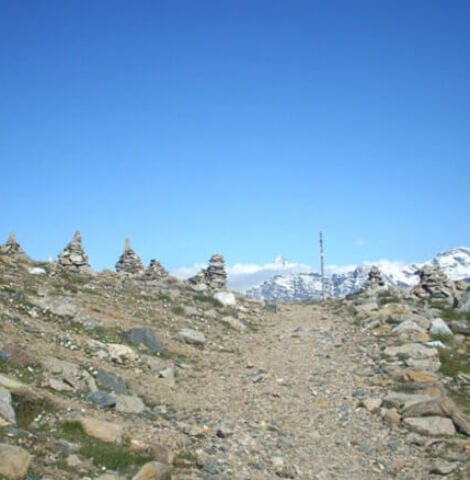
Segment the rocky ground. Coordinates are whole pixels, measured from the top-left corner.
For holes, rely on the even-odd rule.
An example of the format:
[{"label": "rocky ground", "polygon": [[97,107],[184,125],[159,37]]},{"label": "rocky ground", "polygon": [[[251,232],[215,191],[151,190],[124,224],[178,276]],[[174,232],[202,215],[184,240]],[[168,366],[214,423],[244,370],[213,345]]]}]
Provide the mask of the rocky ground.
[{"label": "rocky ground", "polygon": [[74,274],[42,264],[0,255],[0,478],[15,479],[197,479],[389,479],[470,478],[469,406],[470,367],[468,362],[469,314],[456,306],[378,289],[346,300],[332,300],[308,304],[279,304],[276,309],[226,292],[216,292],[167,277],[153,281],[113,272]]}]

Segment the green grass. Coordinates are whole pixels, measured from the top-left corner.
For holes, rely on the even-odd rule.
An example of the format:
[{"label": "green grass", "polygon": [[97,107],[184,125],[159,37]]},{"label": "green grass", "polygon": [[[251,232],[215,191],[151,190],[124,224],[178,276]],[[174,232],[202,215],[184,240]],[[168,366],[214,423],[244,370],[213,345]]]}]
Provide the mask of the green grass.
[{"label": "green grass", "polygon": [[211,305],[216,308],[221,308],[225,306],[218,300],[217,299],[210,296],[204,295],[196,295],[194,298],[195,301],[202,303],[206,303]]},{"label": "green grass", "polygon": [[80,443],[80,455],[86,458],[92,459],[95,466],[115,470],[122,472],[130,467],[137,467],[153,460],[154,456],[147,452],[132,451],[127,443],[120,444],[120,445],[101,441],[88,436],[85,432],[81,423],[77,421],[66,421],[61,425],[60,432],[62,437],[70,441]]},{"label": "green grass", "polygon": [[27,429],[33,421],[40,413],[49,412],[53,410],[53,406],[48,400],[44,399],[27,398],[26,396],[21,396],[16,394],[12,394],[12,405],[15,411],[16,415],[17,424],[19,428]]},{"label": "green grass", "polygon": [[470,363],[469,359],[462,356],[456,350],[452,349],[439,349],[439,355],[441,364],[440,371],[443,375],[451,377],[456,377],[460,372],[470,374]]},{"label": "green grass", "polygon": [[180,316],[184,316],[185,312],[183,306],[179,305],[172,307],[172,312],[177,315]]}]

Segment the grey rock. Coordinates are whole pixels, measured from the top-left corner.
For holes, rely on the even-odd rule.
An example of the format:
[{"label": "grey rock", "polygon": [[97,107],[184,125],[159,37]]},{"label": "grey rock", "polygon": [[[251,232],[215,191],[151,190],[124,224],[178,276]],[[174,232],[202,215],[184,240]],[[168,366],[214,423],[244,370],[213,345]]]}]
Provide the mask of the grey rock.
[{"label": "grey rock", "polygon": [[437,462],[436,462],[430,470],[431,475],[432,474],[436,474],[445,476],[448,475],[453,472],[458,468],[459,464],[456,462],[448,462],[441,460]]},{"label": "grey rock", "polygon": [[428,417],[411,417],[403,419],[403,423],[412,430],[422,434],[431,436],[450,435],[455,435],[455,428],[453,422],[448,418],[436,416],[430,416]]},{"label": "grey rock", "polygon": [[116,395],[116,411],[124,413],[134,413],[136,414],[143,413],[145,409],[145,405],[141,399],[137,396],[121,395]]},{"label": "grey rock", "polygon": [[187,328],[179,331],[178,336],[180,340],[184,342],[189,344],[200,345],[204,345],[206,341],[204,334],[198,331],[191,329],[187,329]]},{"label": "grey rock", "polygon": [[387,395],[383,400],[383,406],[389,408],[394,407],[401,411],[401,410],[405,410],[416,404],[421,404],[421,403],[434,400],[435,397],[425,394],[413,394],[398,392],[392,392]]},{"label": "grey rock", "polygon": [[438,356],[438,350],[433,347],[429,347],[422,344],[416,343],[403,344],[405,345],[387,347],[383,353],[388,356],[392,357],[401,356],[410,357],[416,359],[420,359]]},{"label": "grey rock", "polygon": [[166,350],[162,341],[158,338],[153,330],[147,327],[140,327],[138,328],[133,328],[123,333],[123,336],[128,340],[133,343],[139,344],[143,344],[151,351],[156,353],[160,353]]},{"label": "grey rock", "polygon": [[116,406],[117,401],[115,397],[105,391],[97,390],[87,396],[87,400],[97,405],[101,408],[108,408]]},{"label": "grey rock", "polygon": [[[52,378],[46,379],[46,384],[59,391],[96,391],[96,384],[94,379],[86,370],[75,364],[50,357],[42,362],[46,371],[54,377]],[[63,388],[59,388],[61,384]]]},{"label": "grey rock", "polygon": [[426,265],[415,271],[415,275],[419,275],[419,284],[411,291],[417,296],[421,298],[426,298],[434,300],[441,300],[445,301],[453,306],[457,306],[458,303],[454,284],[449,279],[441,269],[436,265]]},{"label": "grey rock", "polygon": [[434,335],[452,336],[454,334],[453,333],[446,323],[445,321],[440,318],[436,318],[432,320],[431,325],[429,332]]},{"label": "grey rock", "polygon": [[128,395],[128,391],[125,383],[119,376],[112,372],[107,371],[103,369],[98,369],[97,374],[95,377],[95,380],[97,384],[105,389],[121,395]]},{"label": "grey rock", "polygon": [[154,259],[151,259],[149,265],[145,271],[144,276],[144,280],[156,280],[156,281],[168,278],[169,274],[167,270],[161,265],[161,263]]},{"label": "grey rock", "polygon": [[225,261],[223,256],[219,254],[215,254],[210,258],[208,267],[189,279],[189,282],[196,285],[205,285],[209,288],[216,290],[225,289],[227,282],[227,274],[225,268]]},{"label": "grey rock", "polygon": [[0,416],[8,422],[16,425],[16,415],[12,405],[12,398],[10,392],[4,388],[0,386]]}]

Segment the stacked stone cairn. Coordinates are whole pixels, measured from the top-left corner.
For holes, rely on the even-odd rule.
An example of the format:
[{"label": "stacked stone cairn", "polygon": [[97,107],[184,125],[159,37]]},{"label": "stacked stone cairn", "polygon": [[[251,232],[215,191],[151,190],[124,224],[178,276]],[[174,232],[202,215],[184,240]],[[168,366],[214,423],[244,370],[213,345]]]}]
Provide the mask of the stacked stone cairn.
[{"label": "stacked stone cairn", "polygon": [[161,263],[154,259],[151,259],[150,263],[145,271],[144,275],[144,279],[149,281],[156,280],[161,280],[169,277],[169,273],[161,264]]},{"label": "stacked stone cairn", "polygon": [[419,276],[419,284],[412,289],[413,294],[421,298],[435,300],[443,300],[456,306],[457,301],[454,284],[438,266],[426,265],[416,271],[415,274]]},{"label": "stacked stone cairn", "polygon": [[385,282],[380,271],[378,267],[374,265],[375,266],[372,266],[368,274],[368,277],[364,285],[364,288],[368,290],[371,289],[376,289],[385,287]]},{"label": "stacked stone cairn", "polygon": [[17,242],[15,234],[11,232],[5,244],[0,246],[0,255],[6,255],[11,258],[16,259],[23,260],[27,260],[28,257],[21,247],[19,243]]},{"label": "stacked stone cairn", "polygon": [[210,258],[208,267],[189,279],[190,282],[196,285],[205,285],[210,288],[216,290],[221,290],[226,288],[227,282],[227,274],[225,268],[225,261],[223,256],[219,254],[215,254]]},{"label": "stacked stone cairn", "polygon": [[136,253],[131,247],[129,238],[126,238],[125,240],[123,252],[119,258],[115,266],[117,272],[135,275],[136,274],[140,274],[144,272],[144,266],[140,258]]},{"label": "stacked stone cairn", "polygon": [[72,239],[58,256],[58,266],[65,270],[76,273],[91,273],[91,269],[87,255],[84,250],[82,243],[82,237],[80,232],[76,231]]}]

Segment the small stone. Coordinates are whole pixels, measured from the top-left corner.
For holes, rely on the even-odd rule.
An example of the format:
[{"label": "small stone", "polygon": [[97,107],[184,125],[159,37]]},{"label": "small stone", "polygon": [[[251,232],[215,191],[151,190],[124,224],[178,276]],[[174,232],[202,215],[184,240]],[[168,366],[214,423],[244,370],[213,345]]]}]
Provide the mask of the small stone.
[{"label": "small stone", "polygon": [[139,414],[145,412],[145,405],[141,399],[137,396],[121,395],[116,395],[116,411],[127,413],[132,413]]},{"label": "small stone", "polygon": [[73,454],[72,454],[67,457],[66,462],[69,467],[74,467],[72,468],[80,467],[83,463],[83,462],[77,455]]},{"label": "small stone", "polygon": [[361,401],[361,404],[368,412],[373,413],[379,410],[379,409],[382,404],[382,399],[378,398],[368,398]]},{"label": "small stone", "polygon": [[27,451],[20,447],[0,443],[0,476],[4,476],[9,480],[19,480],[24,478],[27,473],[33,457]]},{"label": "small stone", "polygon": [[391,409],[386,409],[383,413],[383,418],[385,422],[392,426],[398,425],[400,423],[401,417],[396,409],[397,408],[389,408]]}]

